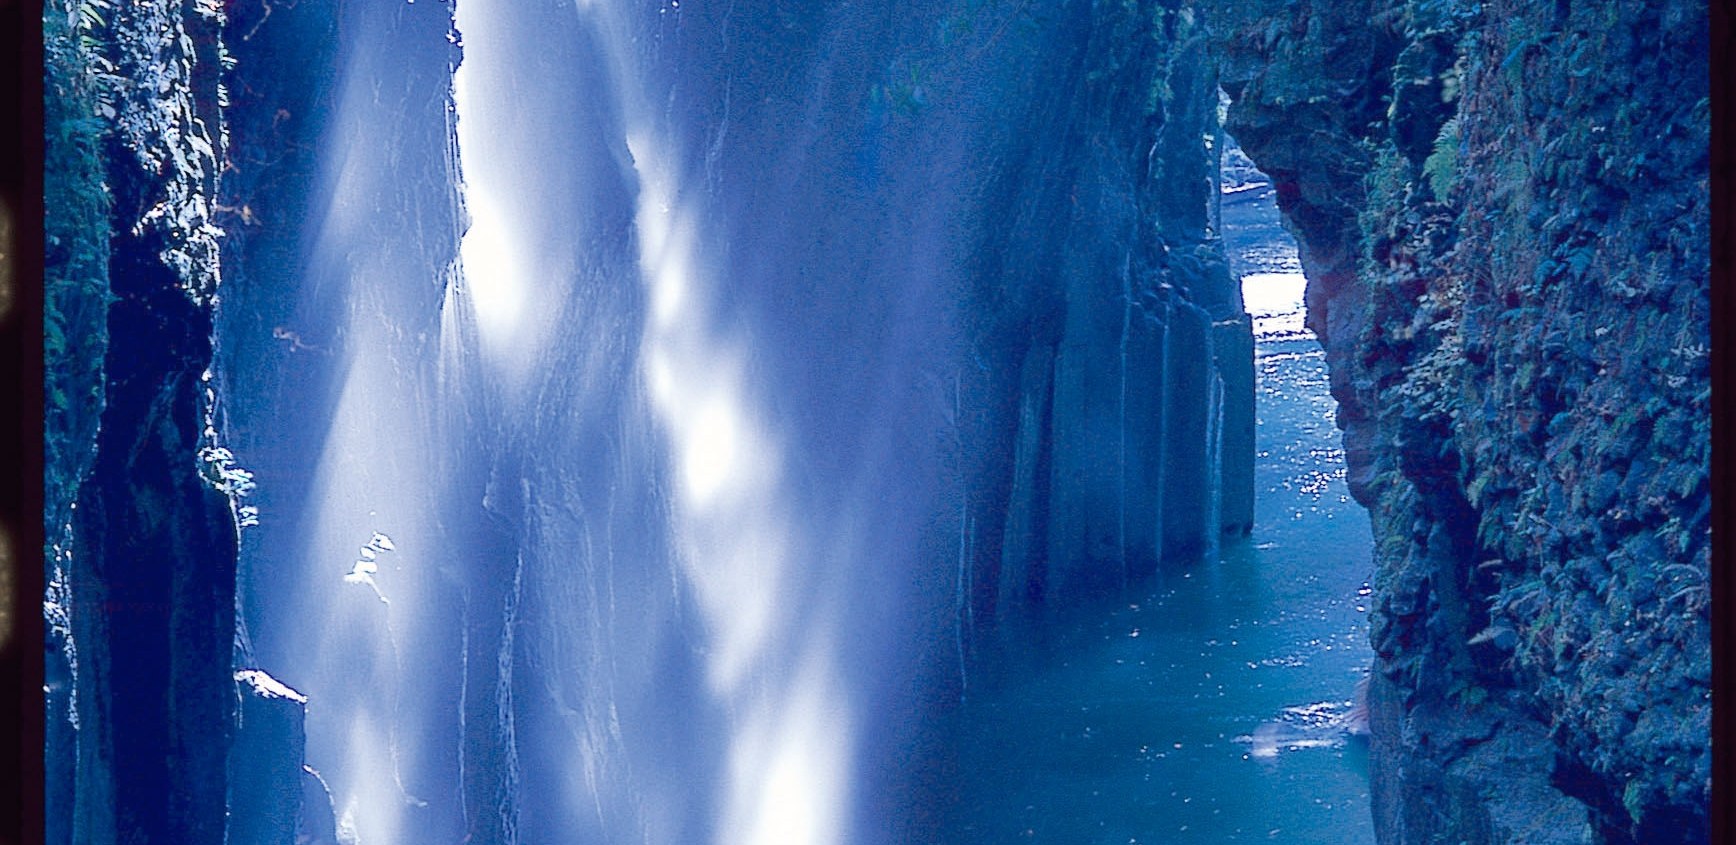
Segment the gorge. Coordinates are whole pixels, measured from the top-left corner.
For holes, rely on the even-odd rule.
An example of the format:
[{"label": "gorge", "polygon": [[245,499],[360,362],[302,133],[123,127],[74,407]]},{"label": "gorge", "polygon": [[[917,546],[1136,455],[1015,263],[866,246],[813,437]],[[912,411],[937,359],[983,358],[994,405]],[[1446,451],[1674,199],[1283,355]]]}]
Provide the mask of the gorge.
[{"label": "gorge", "polygon": [[[1100,688],[1039,663],[1090,659],[1093,625],[1116,634],[1105,660],[1166,661],[1248,619],[1293,625],[1304,597],[1249,587],[1319,576],[1343,601],[1327,610],[1335,682],[1251,709],[1347,700],[1367,664],[1366,800],[1339,763],[1325,768],[1378,842],[1705,842],[1711,837],[1709,136],[1707,11],[1703,5],[1441,0],[952,0],[948,2],[271,2],[55,0],[47,5],[48,841],[58,843],[976,842],[959,813],[1017,822],[992,749],[1048,730],[1009,678],[1088,697]],[[1219,190],[1232,142],[1264,173],[1307,277],[1306,319],[1329,378],[1330,402],[1274,363],[1232,238],[1241,210]],[[1334,410],[1338,435],[1306,425],[1370,529],[1309,545],[1276,517],[1274,437],[1285,401]],[[1201,841],[1230,841],[1256,809],[1218,829],[1178,808]],[[1260,747],[1227,728],[1219,751],[1246,768]],[[1188,670],[1245,678],[1228,648]],[[1032,830],[1038,841],[1100,841],[1095,830]],[[1132,709],[1171,730],[1183,708]]]}]

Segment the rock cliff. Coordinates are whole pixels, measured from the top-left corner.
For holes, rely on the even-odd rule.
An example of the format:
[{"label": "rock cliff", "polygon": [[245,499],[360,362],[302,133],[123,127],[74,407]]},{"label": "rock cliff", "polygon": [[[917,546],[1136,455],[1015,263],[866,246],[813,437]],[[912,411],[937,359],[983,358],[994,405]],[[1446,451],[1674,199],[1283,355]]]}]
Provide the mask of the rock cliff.
[{"label": "rock cliff", "polygon": [[980,424],[964,436],[982,464],[970,486],[982,492],[970,518],[982,527],[974,543],[986,616],[1128,582],[1153,572],[1162,560],[1193,560],[1216,548],[1221,533],[1244,534],[1251,525],[1254,416],[1252,334],[1213,219],[1218,135],[1217,82],[1204,13],[1178,1],[1032,8],[1028,14],[1052,27],[1004,51],[1012,61],[1029,52],[1031,101],[1020,117],[1018,139],[991,146],[976,167],[989,182],[981,235],[972,255],[977,280],[966,320],[973,346],[987,363]]},{"label": "rock cliff", "polygon": [[[961,276],[957,361],[948,360],[953,465],[936,474],[959,483],[959,613],[966,621],[1131,579],[1249,525],[1253,420],[1250,328],[1217,242],[1212,209],[1219,84],[1233,99],[1228,128],[1272,179],[1310,275],[1309,322],[1326,347],[1355,496],[1372,510],[1378,545],[1370,700],[1375,810],[1384,842],[1704,841],[1709,791],[1707,61],[1704,6],[1679,0],[1643,5],[1406,0],[1066,3],[971,4],[916,23],[837,6],[870,46],[907,45],[884,69],[841,50],[838,93],[791,96],[776,38],[806,44],[809,20],[764,15],[766,61],[741,65],[769,105],[729,114],[734,82],[708,44],[727,44],[728,15],[666,48],[696,56],[679,76],[715,149],[731,151],[716,207],[761,212],[727,217],[744,235],[799,231],[788,210],[923,208],[939,183],[971,226],[948,221],[926,264],[852,231],[813,238],[795,265],[829,281],[873,277],[838,268],[881,268],[938,301],[929,265]],[[223,315],[227,375],[256,392],[258,418],[331,409],[338,328],[349,288],[307,282],[351,269],[299,266],[317,167],[341,56],[370,54],[309,6],[239,8],[232,32],[247,60],[230,104],[217,3],[50,4],[49,420],[51,588],[50,740],[51,842],[222,842],[234,796],[267,808],[253,837],[283,837],[293,826],[300,702],[235,685],[251,646],[237,620],[237,527],[249,478],[215,440],[212,330],[220,221],[231,229],[224,257],[248,279]],[[465,695],[389,700],[379,712],[445,739],[397,789],[444,798],[408,817],[406,831],[452,831],[476,818],[500,839],[517,824],[518,715],[532,737],[573,712],[551,685],[511,698],[517,589],[516,522],[538,512],[511,497],[512,460],[487,451],[497,433],[466,420],[446,511],[485,564],[449,551],[424,614],[469,622],[421,644]],[[414,203],[391,190],[355,220],[355,237],[396,245],[377,265],[412,280],[378,309],[420,379],[436,376],[429,339],[461,226],[451,190],[447,85],[458,42],[448,12],[379,7],[366,32],[414,34],[413,64],[350,67],[387,119],[395,178],[434,188]],[[760,163],[781,160],[786,95],[832,122],[813,162],[790,169],[804,202],[759,199]],[[626,231],[629,169],[607,114],[585,156],[616,169],[607,232]],[[297,619],[257,598],[292,584],[281,570],[242,569],[242,618],[286,631]],[[791,353],[786,387],[832,402],[842,361]],[[810,325],[841,325],[768,285],[759,304],[794,327],[782,341],[807,354]],[[314,494],[285,471],[276,482],[285,557]],[[295,466],[323,435],[303,433],[255,452],[266,466]],[[525,742],[525,771],[551,782],[567,758]],[[624,396],[631,357],[608,347],[612,383]],[[649,706],[628,717],[665,729],[674,719]],[[883,161],[937,182],[897,184]],[[571,819],[550,812],[534,823],[571,831]],[[621,236],[607,266],[631,269]],[[327,714],[370,711],[327,697]],[[340,793],[366,778],[333,774]]]},{"label": "rock cliff", "polygon": [[214,440],[207,370],[212,358],[211,309],[219,279],[212,205],[223,154],[221,9],[209,4],[154,2],[102,7],[49,4],[51,125],[58,171],[52,197],[66,202],[55,213],[49,252],[50,463],[47,477],[52,564],[47,612],[56,650],[50,661],[50,841],[222,843],[226,825],[225,770],[235,708],[231,668],[235,636],[236,494],[247,482]]},{"label": "rock cliff", "polygon": [[1372,510],[1378,546],[1372,636],[1378,659],[1372,692],[1374,809],[1383,842],[1704,842],[1709,796],[1709,412],[1707,19],[1700,3],[1362,2],[1243,3],[1218,23],[1231,132],[1277,185],[1280,205],[1303,250],[1311,325],[1326,346],[1355,496]]}]

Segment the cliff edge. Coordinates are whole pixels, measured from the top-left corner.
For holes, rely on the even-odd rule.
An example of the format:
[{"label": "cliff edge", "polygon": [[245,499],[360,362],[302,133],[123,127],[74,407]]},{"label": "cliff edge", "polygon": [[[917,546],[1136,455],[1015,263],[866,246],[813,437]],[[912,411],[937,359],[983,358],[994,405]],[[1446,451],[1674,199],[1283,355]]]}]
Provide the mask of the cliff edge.
[{"label": "cliff edge", "polygon": [[1376,538],[1372,772],[1377,829],[1382,842],[1706,842],[1710,793],[1709,490],[1708,34],[1702,3],[1596,4],[1443,1],[1243,3],[1218,22],[1224,88],[1234,101],[1226,126],[1273,181],[1310,277],[1309,322],[1326,347],[1355,497],[1371,509]]}]

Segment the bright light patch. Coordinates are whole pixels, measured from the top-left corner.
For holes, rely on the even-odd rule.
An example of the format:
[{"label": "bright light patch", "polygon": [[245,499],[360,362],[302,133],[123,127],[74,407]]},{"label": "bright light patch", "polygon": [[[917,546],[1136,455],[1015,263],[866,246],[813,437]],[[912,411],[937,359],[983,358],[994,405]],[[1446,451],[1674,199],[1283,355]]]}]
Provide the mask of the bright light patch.
[{"label": "bright light patch", "polygon": [[338,840],[358,845],[382,845],[400,842],[404,815],[411,803],[399,786],[393,763],[389,728],[371,713],[357,717],[349,729],[350,751],[347,769],[352,775],[352,785],[343,800],[344,808],[338,820]]},{"label": "bright light patch", "polygon": [[467,185],[465,193],[466,205],[471,217],[471,225],[462,238],[460,252],[466,290],[469,294],[484,338],[496,341],[510,335],[520,322],[525,302],[524,284],[515,259],[516,254],[507,229],[488,196],[473,185]]},{"label": "bright light patch", "polygon": [[1254,273],[1243,276],[1242,283],[1243,296],[1246,312],[1255,317],[1275,316],[1303,310],[1306,281],[1305,275],[1297,273]]},{"label": "bright light patch", "polygon": [[[781,527],[765,514],[734,513],[727,519],[741,523],[743,531],[716,533],[715,544],[696,542],[690,565],[690,576],[703,593],[701,600],[709,616],[718,620],[716,645],[709,660],[707,676],[713,690],[726,695],[741,688],[742,682],[763,658],[780,620],[776,612],[785,593],[785,561],[789,558]],[[712,546],[709,554],[698,553],[707,545]]]},{"label": "bright light patch", "polygon": [[640,243],[641,264],[650,286],[652,321],[653,328],[666,331],[673,328],[687,297],[689,282],[688,258],[692,251],[692,237],[688,227],[678,224],[672,210],[672,194],[666,178],[648,165],[651,147],[650,142],[640,133],[631,133],[627,139],[630,154],[639,165],[642,192],[636,216],[637,233]]},{"label": "bright light patch", "polygon": [[686,292],[686,267],[677,257],[665,261],[653,281],[652,290],[652,315],[655,326],[666,327],[673,323],[679,314]]},{"label": "bright light patch", "polygon": [[831,845],[840,841],[847,813],[848,747],[844,738],[852,734],[851,718],[836,695],[838,679],[811,667],[794,682],[785,701],[765,703],[738,735],[731,756],[732,791],[719,841],[749,845]]},{"label": "bright light patch", "polygon": [[660,174],[648,166],[651,147],[650,139],[642,132],[629,132],[625,140],[641,181],[636,221],[642,259],[649,267],[662,255],[667,244],[669,205],[667,184]]},{"label": "bright light patch", "polygon": [[461,192],[469,224],[460,241],[461,287],[476,318],[486,359],[501,369],[515,387],[521,384],[547,320],[538,310],[539,302],[531,280],[545,273],[537,243],[527,235],[527,192],[535,193],[537,176],[528,172],[513,121],[514,82],[501,71],[517,58],[510,32],[500,26],[501,13],[480,1],[459,6],[456,22],[465,37],[464,59],[452,76],[452,90]]},{"label": "bright light patch", "polygon": [[[697,217],[678,188],[660,137],[645,130],[647,110],[638,97],[623,95],[629,126],[626,139],[640,182],[635,221],[648,309],[639,361],[655,412],[669,439],[679,494],[673,520],[682,570],[697,597],[707,632],[706,675],[710,690],[731,720],[728,779],[719,798],[718,841],[735,845],[832,845],[842,841],[849,814],[853,724],[846,709],[850,697],[836,670],[835,639],[811,626],[795,629],[791,586],[799,555],[783,486],[777,433],[769,428],[752,385],[752,336],[714,334],[706,259]],[[620,79],[628,79],[626,42],[609,41]]]},{"label": "bright light patch", "polygon": [[666,355],[660,354],[655,350],[649,350],[646,355],[645,367],[648,383],[653,400],[660,405],[666,405],[674,400],[675,378],[672,372]]},{"label": "bright light patch", "polygon": [[736,461],[740,433],[736,416],[727,402],[713,401],[695,420],[684,443],[684,478],[690,495],[700,504],[710,501],[729,478]]},{"label": "bright light patch", "polygon": [[1305,301],[1306,277],[1299,273],[1254,273],[1242,277],[1242,290],[1245,309],[1252,319],[1252,329],[1256,338],[1264,340],[1283,340],[1309,338],[1314,335],[1305,327],[1306,315]]},{"label": "bright light patch", "polygon": [[238,682],[248,684],[259,696],[270,699],[283,699],[306,705],[308,698],[261,670],[241,670],[234,673],[234,679]]}]

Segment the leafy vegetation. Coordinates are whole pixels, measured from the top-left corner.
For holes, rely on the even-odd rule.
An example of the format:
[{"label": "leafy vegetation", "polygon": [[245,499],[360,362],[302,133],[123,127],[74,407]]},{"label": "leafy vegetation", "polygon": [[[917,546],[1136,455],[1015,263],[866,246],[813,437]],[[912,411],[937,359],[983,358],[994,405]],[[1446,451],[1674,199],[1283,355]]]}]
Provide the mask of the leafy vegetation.
[{"label": "leafy vegetation", "polygon": [[59,538],[79,481],[89,467],[91,445],[103,407],[102,363],[107,344],[109,208],[102,148],[108,133],[107,120],[115,114],[113,67],[102,54],[110,4],[104,0],[53,0],[44,9],[45,85],[45,382],[46,516],[49,538]]},{"label": "leafy vegetation", "polygon": [[1424,175],[1436,199],[1442,202],[1446,202],[1457,174],[1459,147],[1461,142],[1459,118],[1455,115],[1443,124],[1433,143],[1433,152],[1425,159],[1423,167]]}]

